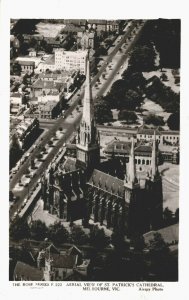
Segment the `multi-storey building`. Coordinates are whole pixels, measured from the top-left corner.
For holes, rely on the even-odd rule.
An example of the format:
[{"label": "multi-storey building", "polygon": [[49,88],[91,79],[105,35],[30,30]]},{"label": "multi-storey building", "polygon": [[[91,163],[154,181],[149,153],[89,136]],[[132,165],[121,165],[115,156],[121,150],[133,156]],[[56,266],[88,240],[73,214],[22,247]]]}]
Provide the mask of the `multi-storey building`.
[{"label": "multi-storey building", "polygon": [[39,118],[44,119],[52,119],[56,117],[57,117],[57,116],[60,112],[60,104],[56,101],[51,100],[51,101],[46,102],[44,103],[40,103],[38,107],[39,114]]},{"label": "multi-storey building", "polygon": [[46,71],[48,69],[52,71],[58,70],[69,71],[79,71],[80,73],[85,75],[86,71],[86,65],[87,51],[77,50],[79,51],[65,51],[64,49],[60,48],[54,50],[54,54],[50,57],[43,63],[42,63],[40,67],[42,71]]},{"label": "multi-storey building", "polygon": [[82,48],[82,50],[90,49],[94,49],[95,47],[95,35],[96,37],[95,31],[86,31],[84,32],[78,32],[77,35],[77,42],[78,46]]},{"label": "multi-storey building", "polygon": [[12,147],[15,139],[16,138],[20,147],[20,148],[24,148],[33,135],[35,135],[39,128],[39,121],[35,118],[36,119],[26,118],[22,119],[22,120],[18,118],[11,118],[10,129],[10,151]]},{"label": "multi-storey building", "polygon": [[55,64],[57,69],[66,70],[68,71],[73,70],[79,70],[81,74],[85,74],[86,70],[86,63],[87,55],[87,51],[79,51],[81,50],[75,51],[65,51],[62,49],[56,49],[55,52]]}]

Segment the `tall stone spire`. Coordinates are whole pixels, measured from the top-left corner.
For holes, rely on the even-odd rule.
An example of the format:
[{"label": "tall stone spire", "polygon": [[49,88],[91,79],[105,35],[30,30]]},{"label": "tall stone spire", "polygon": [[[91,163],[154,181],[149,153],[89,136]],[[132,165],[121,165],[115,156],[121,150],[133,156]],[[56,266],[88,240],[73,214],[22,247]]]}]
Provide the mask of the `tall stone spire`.
[{"label": "tall stone spire", "polygon": [[85,89],[84,93],[83,108],[83,114],[82,121],[84,121],[87,126],[91,126],[91,124],[94,119],[94,108],[92,96],[92,92],[90,80],[90,67],[89,56],[87,59],[86,72],[86,76]]},{"label": "tall stone spire", "polygon": [[95,125],[94,108],[92,96],[91,86],[90,79],[90,72],[89,57],[87,60],[86,78],[85,87],[83,105],[83,114],[78,133],[77,140],[77,163],[87,169],[92,170],[96,166],[97,166],[100,161],[100,148],[99,133]]},{"label": "tall stone spire", "polygon": [[132,136],[131,145],[131,149],[129,159],[129,163],[127,173],[125,184],[125,187],[129,187],[127,188],[132,189],[139,186],[138,181],[136,177],[135,159],[134,148],[134,139]]},{"label": "tall stone spire", "polygon": [[152,150],[151,166],[151,175],[152,179],[154,179],[156,175],[160,174],[159,173],[158,171],[157,160],[157,152],[156,137],[156,131],[154,131],[154,136]]},{"label": "tall stone spire", "polygon": [[134,149],[134,139],[132,136],[131,145],[131,150],[129,158],[129,162],[128,177],[128,182],[133,183],[137,182],[136,181],[136,177],[135,164]]}]

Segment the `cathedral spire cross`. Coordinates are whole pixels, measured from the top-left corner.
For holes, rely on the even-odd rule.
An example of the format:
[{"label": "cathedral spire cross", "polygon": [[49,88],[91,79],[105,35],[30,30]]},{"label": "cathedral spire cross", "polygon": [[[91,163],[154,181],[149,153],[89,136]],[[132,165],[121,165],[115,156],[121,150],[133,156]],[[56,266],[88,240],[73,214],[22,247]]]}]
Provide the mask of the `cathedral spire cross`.
[{"label": "cathedral spire cross", "polygon": [[90,68],[89,55],[87,59],[86,70],[86,76],[85,89],[84,93],[83,108],[83,114],[82,121],[84,121],[87,126],[91,126],[91,124],[94,119],[94,109],[92,96],[92,92],[90,80]]}]

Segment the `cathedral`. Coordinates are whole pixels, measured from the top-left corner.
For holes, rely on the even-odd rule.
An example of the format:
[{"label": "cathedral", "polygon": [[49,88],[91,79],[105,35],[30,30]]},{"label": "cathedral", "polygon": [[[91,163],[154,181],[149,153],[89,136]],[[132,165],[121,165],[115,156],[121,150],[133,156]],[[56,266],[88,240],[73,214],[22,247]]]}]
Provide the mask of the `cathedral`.
[{"label": "cathedral", "polygon": [[151,163],[145,177],[142,181],[136,172],[135,161],[135,147],[134,138],[131,139],[130,148],[129,162],[121,165],[117,158],[111,157],[106,161],[100,162],[100,136],[95,123],[94,110],[90,80],[90,68],[88,59],[87,67],[84,100],[83,101],[83,113],[82,118],[76,139],[76,158],[68,157],[57,165],[53,165],[50,169],[43,177],[41,181],[42,191],[42,198],[44,202],[44,209],[58,216],[61,220],[72,223],[81,218],[83,226],[88,226],[90,220],[101,225],[103,225],[112,230],[120,230],[129,236],[144,233],[152,229],[155,230],[161,227],[162,219],[163,202],[162,187],[162,179],[158,170],[157,155],[158,147],[155,134],[153,139]]}]

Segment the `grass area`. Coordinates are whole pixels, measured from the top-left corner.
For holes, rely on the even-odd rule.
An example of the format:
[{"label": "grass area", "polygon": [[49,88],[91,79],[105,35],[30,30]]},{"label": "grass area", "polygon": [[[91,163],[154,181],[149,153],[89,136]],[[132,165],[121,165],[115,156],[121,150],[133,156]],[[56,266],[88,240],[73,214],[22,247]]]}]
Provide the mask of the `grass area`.
[{"label": "grass area", "polygon": [[164,199],[163,203],[163,207],[166,208],[167,207],[174,212],[179,206],[179,165],[174,165],[170,163],[164,163],[163,165],[159,166],[159,169],[162,174],[163,190],[163,199]]},{"label": "grass area", "polygon": [[[180,91],[180,86],[176,84],[175,85],[175,80],[173,75],[172,73],[172,69],[164,69],[163,67],[163,72],[167,77],[167,81],[163,81],[163,83],[167,86],[169,86],[175,93],[179,93]],[[150,79],[151,77],[156,76],[159,78],[161,77],[162,73],[160,70],[156,70],[156,71],[147,72],[143,72],[143,74],[146,79]]]}]

